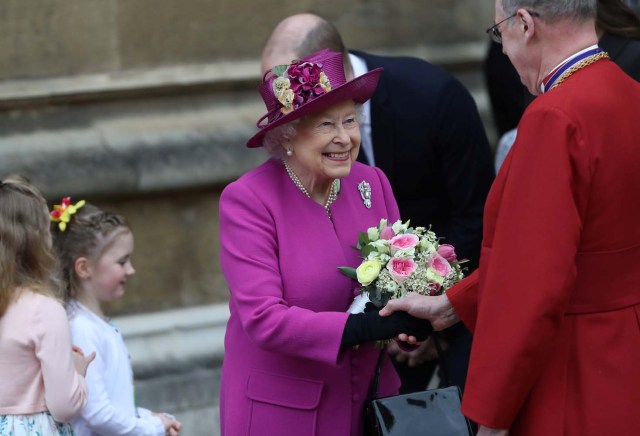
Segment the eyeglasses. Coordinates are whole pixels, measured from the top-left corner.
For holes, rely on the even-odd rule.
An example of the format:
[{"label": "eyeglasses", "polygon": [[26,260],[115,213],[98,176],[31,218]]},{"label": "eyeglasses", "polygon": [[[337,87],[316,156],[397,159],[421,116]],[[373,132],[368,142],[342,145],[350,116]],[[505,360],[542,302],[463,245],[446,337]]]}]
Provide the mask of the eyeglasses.
[{"label": "eyeglasses", "polygon": [[508,20],[517,16],[517,12],[512,15],[495,24],[487,29],[486,28],[486,33],[490,35],[491,39],[495,42],[501,44],[502,42],[502,34],[499,28],[499,25],[507,21]]},{"label": "eyeglasses", "polygon": [[[498,26],[508,20],[517,16],[519,12],[517,12],[512,15],[504,19],[498,23],[486,29],[486,33],[489,34],[492,40],[497,43],[502,43],[502,34]],[[531,17],[540,17],[540,14],[534,11],[526,10]]]}]

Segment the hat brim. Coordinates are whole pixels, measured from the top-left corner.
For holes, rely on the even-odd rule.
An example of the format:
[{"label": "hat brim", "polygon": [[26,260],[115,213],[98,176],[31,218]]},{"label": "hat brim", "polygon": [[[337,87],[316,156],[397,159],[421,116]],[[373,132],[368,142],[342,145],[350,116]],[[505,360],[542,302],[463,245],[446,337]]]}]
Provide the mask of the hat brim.
[{"label": "hat brim", "polygon": [[248,141],[246,145],[250,148],[254,148],[262,146],[264,136],[268,131],[309,114],[317,112],[345,100],[352,100],[357,104],[361,104],[369,100],[375,91],[383,68],[376,68],[320,96],[300,107],[272,122],[258,127],[260,130],[252,137]]}]

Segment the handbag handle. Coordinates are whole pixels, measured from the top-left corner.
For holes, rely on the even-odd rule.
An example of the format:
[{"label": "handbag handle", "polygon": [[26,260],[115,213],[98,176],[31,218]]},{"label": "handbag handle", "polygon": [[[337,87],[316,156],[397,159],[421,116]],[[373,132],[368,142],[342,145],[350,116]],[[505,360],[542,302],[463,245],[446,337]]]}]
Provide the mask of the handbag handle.
[{"label": "handbag handle", "polygon": [[[442,370],[444,380],[446,384],[446,387],[452,386],[452,384],[447,370],[443,351],[435,331],[432,331],[431,337],[434,343],[438,357],[439,365]],[[369,399],[376,399],[377,397],[382,364],[386,350],[383,347],[378,357],[375,371],[374,378],[370,387],[369,394]]]}]

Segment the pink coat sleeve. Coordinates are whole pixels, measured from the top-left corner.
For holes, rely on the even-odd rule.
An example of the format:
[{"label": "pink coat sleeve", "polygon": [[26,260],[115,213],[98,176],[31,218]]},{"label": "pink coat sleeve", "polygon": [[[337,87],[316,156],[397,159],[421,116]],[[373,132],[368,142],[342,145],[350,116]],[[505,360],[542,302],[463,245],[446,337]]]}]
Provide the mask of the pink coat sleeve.
[{"label": "pink coat sleeve", "polygon": [[[279,261],[279,250],[287,248],[277,246],[276,224],[265,204],[246,184],[236,182],[228,186],[223,193],[220,202],[220,236],[221,242],[220,263],[231,293],[231,305],[232,316],[237,315],[246,334],[261,348],[293,356],[306,358],[330,364],[336,364],[338,357],[344,327],[348,314],[344,312],[316,312],[291,304],[284,298]],[[314,262],[311,256],[308,262]]]},{"label": "pink coat sleeve", "polygon": [[72,347],[68,320],[64,309],[61,304],[52,299],[46,298],[38,307],[34,320],[33,333],[35,335],[36,355],[40,362],[44,384],[46,406],[56,420],[62,422],[69,422],[84,406],[87,401],[87,391],[84,378],[77,373],[72,358]]}]

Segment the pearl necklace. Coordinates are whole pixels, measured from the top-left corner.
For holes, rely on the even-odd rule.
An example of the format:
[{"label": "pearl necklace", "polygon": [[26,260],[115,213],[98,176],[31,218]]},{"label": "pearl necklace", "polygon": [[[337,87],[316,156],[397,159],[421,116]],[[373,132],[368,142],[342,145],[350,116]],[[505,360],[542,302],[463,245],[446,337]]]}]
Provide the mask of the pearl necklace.
[{"label": "pearl necklace", "polygon": [[[330,206],[337,198],[340,188],[340,180],[336,178],[332,183],[330,188],[328,197],[323,207],[331,220],[332,216],[330,210]],[[282,161],[288,174],[290,178],[299,189],[304,193],[307,198],[311,199],[310,194],[297,176],[285,160]]]}]

